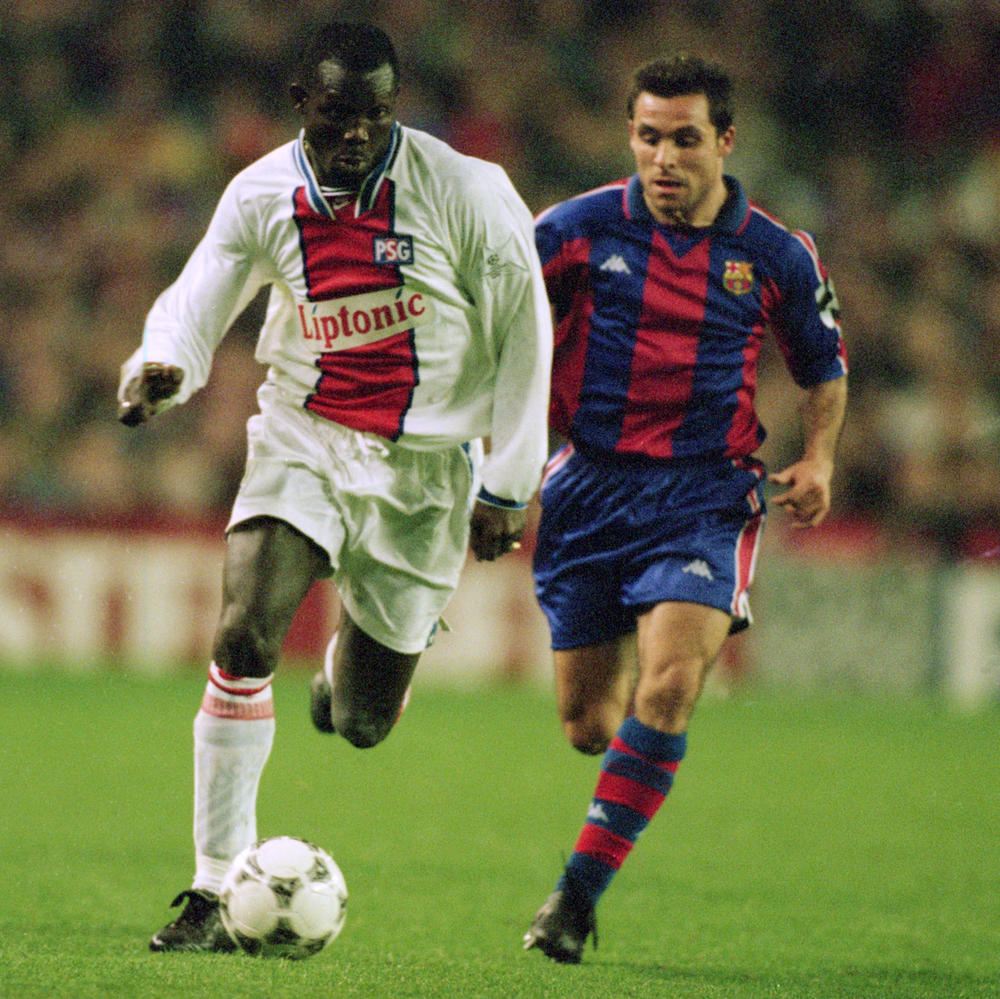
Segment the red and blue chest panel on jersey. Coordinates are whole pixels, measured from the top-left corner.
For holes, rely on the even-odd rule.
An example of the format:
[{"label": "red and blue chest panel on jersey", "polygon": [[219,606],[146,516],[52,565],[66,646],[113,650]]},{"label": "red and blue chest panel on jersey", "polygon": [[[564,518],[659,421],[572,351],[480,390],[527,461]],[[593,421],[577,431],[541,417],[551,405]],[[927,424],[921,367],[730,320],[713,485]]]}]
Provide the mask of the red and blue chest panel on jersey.
[{"label": "red and blue chest panel on jersey", "polygon": [[842,340],[834,311],[821,305],[827,279],[812,245],[749,204],[737,181],[727,177],[731,195],[713,227],[705,230],[688,230],[657,225],[645,205],[637,176],[567,201],[539,217],[535,234],[556,322],[550,423],[583,448],[662,459],[712,454],[743,458],[762,444],[765,435],[754,408],[758,357],[766,330],[773,330],[796,382],[808,386],[838,376],[846,371]]},{"label": "red and blue chest panel on jersey", "polygon": [[[346,301],[341,311],[344,321],[339,324],[337,349],[319,353],[316,362],[319,372],[315,388],[305,401],[306,410],[356,430],[372,432],[392,440],[398,439],[419,378],[413,326],[372,342],[365,342],[363,323],[372,323],[364,310],[354,310],[352,303],[360,296],[388,289],[405,288],[400,265],[412,262],[413,246],[411,236],[394,232],[396,185],[385,173],[398,149],[398,134],[385,160],[361,189],[357,201],[332,211],[316,187],[310,171],[302,167],[308,181],[294,191],[294,219],[299,231],[302,265],[309,302]],[[303,335],[309,339],[315,333],[303,318]],[[346,340],[357,332],[357,346]]]}]

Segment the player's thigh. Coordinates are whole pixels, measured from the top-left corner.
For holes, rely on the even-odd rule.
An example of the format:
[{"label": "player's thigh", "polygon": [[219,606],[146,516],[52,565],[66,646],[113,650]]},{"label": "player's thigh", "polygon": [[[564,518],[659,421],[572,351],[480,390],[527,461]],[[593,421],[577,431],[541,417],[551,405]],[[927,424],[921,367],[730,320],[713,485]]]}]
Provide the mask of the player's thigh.
[{"label": "player's thigh", "polygon": [[332,694],[335,711],[339,710],[352,714],[362,710],[394,718],[399,711],[419,659],[421,653],[400,652],[390,648],[370,635],[355,623],[347,612],[342,611],[333,658],[333,679]]},{"label": "player's thigh", "polygon": [[670,601],[657,604],[640,614],[637,619],[637,653],[640,676],[646,672],[659,669],[673,661],[694,662],[709,665],[716,657],[732,625],[732,615],[718,608],[693,602]]},{"label": "player's thigh", "polygon": [[236,675],[255,675],[271,671],[297,608],[315,580],[329,572],[326,553],[299,531],[283,521],[268,517],[259,517],[235,525],[228,534],[223,574],[223,601],[216,641],[216,661],[221,668]]},{"label": "player's thigh", "polygon": [[625,716],[631,698],[634,681],[634,665],[630,652],[631,642],[624,638],[589,646],[554,651],[553,658],[558,712],[566,736],[573,745],[585,752],[598,752],[604,749]]}]

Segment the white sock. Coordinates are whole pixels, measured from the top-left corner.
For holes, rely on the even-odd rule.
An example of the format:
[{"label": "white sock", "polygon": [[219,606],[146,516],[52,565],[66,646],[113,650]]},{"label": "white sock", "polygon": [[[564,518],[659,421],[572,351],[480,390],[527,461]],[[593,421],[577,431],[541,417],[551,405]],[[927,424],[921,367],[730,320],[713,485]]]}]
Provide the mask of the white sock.
[{"label": "white sock", "polygon": [[275,726],[270,676],[263,678],[237,678],[223,673],[212,663],[202,704],[194,723],[195,762],[194,803],[194,834],[197,866],[192,888],[217,892],[231,860],[244,848],[256,840],[256,797],[261,776],[272,746]]}]

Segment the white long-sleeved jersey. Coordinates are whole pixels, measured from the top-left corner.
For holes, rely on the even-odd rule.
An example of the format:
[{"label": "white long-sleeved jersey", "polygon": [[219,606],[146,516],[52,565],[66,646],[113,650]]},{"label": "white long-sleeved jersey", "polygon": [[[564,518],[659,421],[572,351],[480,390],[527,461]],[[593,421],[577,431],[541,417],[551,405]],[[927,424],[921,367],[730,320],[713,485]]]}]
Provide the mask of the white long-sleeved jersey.
[{"label": "white long-sleeved jersey", "polygon": [[146,361],[173,365],[185,372],[179,393],[165,405],[181,404],[207,382],[214,352],[230,325],[261,287],[270,284],[269,302],[255,357],[269,367],[267,378],[288,398],[319,416],[423,450],[489,436],[492,446],[483,467],[483,489],[500,500],[525,503],[536,488],[544,462],[552,337],[549,305],[534,244],[532,217],[500,166],[460,154],[432,136],[397,124],[385,160],[366,180],[355,202],[335,210],[324,199],[299,137],[269,153],[237,175],[224,192],[205,235],[176,281],[159,296],[148,316],[141,346],[123,366],[121,389]]}]

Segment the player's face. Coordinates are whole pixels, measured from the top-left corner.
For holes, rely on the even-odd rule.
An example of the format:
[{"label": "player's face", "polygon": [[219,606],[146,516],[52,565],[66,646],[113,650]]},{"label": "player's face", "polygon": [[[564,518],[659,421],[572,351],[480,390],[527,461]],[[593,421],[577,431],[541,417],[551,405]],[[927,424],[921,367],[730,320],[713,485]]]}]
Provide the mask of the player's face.
[{"label": "player's face", "polygon": [[331,59],[319,64],[315,81],[308,88],[293,86],[292,95],[302,120],[311,161],[321,183],[333,186],[357,189],[364,178],[384,156],[390,145],[398,87],[392,67],[386,64],[370,72],[360,73],[346,69],[339,61]]},{"label": "player's face", "polygon": [[645,201],[653,217],[660,223],[706,226],[713,222],[727,196],[723,175],[724,160],[732,150],[734,131],[732,126],[720,135],[710,120],[708,98],[702,93],[665,98],[645,92],[638,94],[629,126],[630,146],[634,155]]}]

